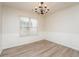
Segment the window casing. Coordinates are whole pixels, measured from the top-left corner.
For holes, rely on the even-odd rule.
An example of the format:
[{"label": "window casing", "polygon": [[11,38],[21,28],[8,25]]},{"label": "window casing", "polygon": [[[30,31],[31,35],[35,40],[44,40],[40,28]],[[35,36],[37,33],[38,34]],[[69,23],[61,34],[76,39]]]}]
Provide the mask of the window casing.
[{"label": "window casing", "polygon": [[37,33],[37,27],[38,23],[37,25],[37,20],[33,18],[25,17],[20,17],[20,32],[21,36],[34,35]]}]

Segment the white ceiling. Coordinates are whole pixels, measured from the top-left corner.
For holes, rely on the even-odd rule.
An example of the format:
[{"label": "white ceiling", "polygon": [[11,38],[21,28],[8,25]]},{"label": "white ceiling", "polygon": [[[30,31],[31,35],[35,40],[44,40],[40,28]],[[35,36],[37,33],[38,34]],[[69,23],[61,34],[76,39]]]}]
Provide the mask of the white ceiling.
[{"label": "white ceiling", "polygon": [[[38,6],[39,2],[5,2],[2,4],[9,6],[20,9],[30,12],[34,11],[32,9],[36,6]],[[77,2],[45,2],[45,5],[46,3],[50,10],[51,13],[51,11],[54,12],[58,10],[60,10],[64,8],[66,8],[70,6],[78,5],[79,3]]]}]

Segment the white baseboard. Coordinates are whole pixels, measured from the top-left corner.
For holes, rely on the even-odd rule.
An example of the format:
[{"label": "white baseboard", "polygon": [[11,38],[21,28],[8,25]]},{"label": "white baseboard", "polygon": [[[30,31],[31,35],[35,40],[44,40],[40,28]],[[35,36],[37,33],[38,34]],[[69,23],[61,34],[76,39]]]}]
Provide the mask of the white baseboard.
[{"label": "white baseboard", "polygon": [[24,44],[27,44],[32,42],[41,40],[42,39],[48,39],[50,41],[55,42],[62,45],[69,47],[74,49],[79,50],[79,33],[70,33],[56,32],[48,32],[44,35],[42,34],[34,36],[26,37],[19,37],[18,35],[14,34],[6,34],[3,38],[3,42],[2,46],[3,44],[3,49],[4,49],[16,46]]},{"label": "white baseboard", "polygon": [[57,43],[71,48],[79,51],[79,33],[68,33],[56,32],[49,32],[47,35],[47,40],[49,40],[49,41]]},{"label": "white baseboard", "polygon": [[5,49],[17,46],[25,44],[27,44],[37,41],[44,39],[44,35],[40,33],[41,34],[31,36],[27,36],[21,37],[17,34],[15,33],[13,34],[4,34],[3,37],[3,42],[2,43],[3,49]]}]

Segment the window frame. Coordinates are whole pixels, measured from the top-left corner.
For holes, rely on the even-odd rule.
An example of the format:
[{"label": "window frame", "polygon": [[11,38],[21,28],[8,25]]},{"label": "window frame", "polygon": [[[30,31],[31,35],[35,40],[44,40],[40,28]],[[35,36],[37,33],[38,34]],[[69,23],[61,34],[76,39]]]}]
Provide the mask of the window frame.
[{"label": "window frame", "polygon": [[[37,35],[38,29],[38,20],[35,18],[31,17],[21,16],[20,19],[20,36],[32,36],[30,35],[34,36],[32,35]],[[29,24],[31,22],[32,23],[32,21],[31,20],[33,19],[36,20],[37,24],[36,27],[32,27],[32,25],[31,23],[30,28],[28,25],[29,30],[30,29],[28,33],[23,34],[21,33],[23,28],[21,26],[21,19],[22,21],[21,17],[24,17],[29,19]],[[35,28],[37,30],[33,32],[32,30]],[[31,33],[31,31],[32,31],[32,32]]]}]

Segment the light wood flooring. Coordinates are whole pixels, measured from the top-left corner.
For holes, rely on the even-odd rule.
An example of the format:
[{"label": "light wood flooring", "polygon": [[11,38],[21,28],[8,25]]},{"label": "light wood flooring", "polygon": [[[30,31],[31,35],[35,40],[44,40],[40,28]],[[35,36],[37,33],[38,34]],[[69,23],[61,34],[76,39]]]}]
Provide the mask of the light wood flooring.
[{"label": "light wood flooring", "polygon": [[60,45],[46,40],[42,40],[37,42],[36,42],[28,44],[27,44],[20,46],[15,47],[6,49],[4,50],[3,51],[1,55],[1,57],[79,57],[79,51],[77,51],[73,49]]}]

